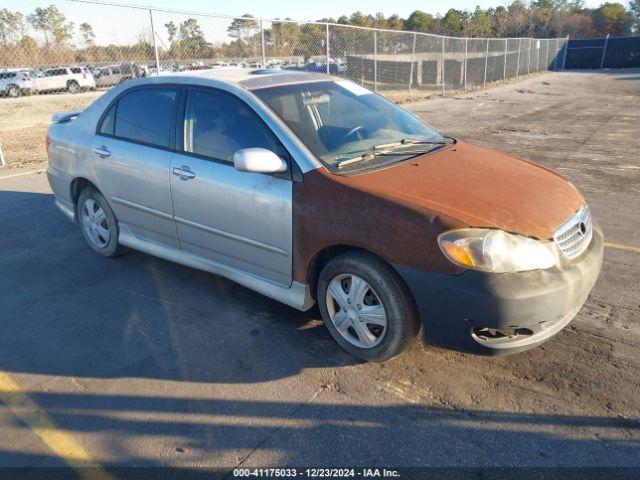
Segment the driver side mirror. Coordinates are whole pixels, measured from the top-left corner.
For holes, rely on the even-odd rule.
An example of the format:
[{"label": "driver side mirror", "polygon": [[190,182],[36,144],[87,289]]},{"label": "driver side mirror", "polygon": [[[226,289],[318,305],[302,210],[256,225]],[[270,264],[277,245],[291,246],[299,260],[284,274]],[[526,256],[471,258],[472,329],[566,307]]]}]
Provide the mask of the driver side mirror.
[{"label": "driver side mirror", "polygon": [[261,148],[247,148],[236,151],[233,156],[233,161],[234,165],[237,170],[245,172],[264,173],[268,174],[273,173],[281,173],[286,172],[287,168],[286,162],[273,152],[267,149]]}]

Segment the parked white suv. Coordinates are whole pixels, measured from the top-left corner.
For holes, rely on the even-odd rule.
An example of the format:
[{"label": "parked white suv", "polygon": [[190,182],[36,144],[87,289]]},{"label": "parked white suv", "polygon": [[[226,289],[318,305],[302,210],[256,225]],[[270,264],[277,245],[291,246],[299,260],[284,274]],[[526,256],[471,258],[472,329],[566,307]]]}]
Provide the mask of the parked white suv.
[{"label": "parked white suv", "polygon": [[0,72],[0,95],[6,95],[10,97],[18,97],[24,94],[30,94],[33,90],[32,80],[27,73],[14,71],[12,72],[6,71],[4,72]]},{"label": "parked white suv", "polygon": [[34,82],[37,90],[41,92],[46,91],[62,91],[66,90],[70,93],[77,93],[84,89],[94,89],[96,86],[94,77],[88,69],[84,67],[62,67],[58,68],[54,68],[42,71],[38,76]]}]

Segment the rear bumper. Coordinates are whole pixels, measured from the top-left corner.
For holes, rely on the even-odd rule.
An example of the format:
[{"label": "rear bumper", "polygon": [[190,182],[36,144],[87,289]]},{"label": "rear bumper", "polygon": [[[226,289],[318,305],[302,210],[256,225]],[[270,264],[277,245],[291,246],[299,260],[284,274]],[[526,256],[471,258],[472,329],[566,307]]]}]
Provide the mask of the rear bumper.
[{"label": "rear bumper", "polygon": [[75,222],[75,210],[73,201],[71,197],[71,185],[73,178],[64,172],[53,167],[49,166],[47,170],[47,178],[53,192],[56,206],[71,220]]},{"label": "rear bumper", "polygon": [[[424,324],[424,342],[439,347],[492,355],[509,354],[529,349],[541,344],[556,334],[572,320],[585,302],[599,275],[603,256],[603,233],[595,224],[591,246],[574,262],[563,261],[561,265],[548,270],[503,274],[493,274],[469,270],[460,275],[448,275],[413,269],[397,269],[414,295]],[[509,332],[506,336],[496,334],[485,329],[500,329]]]}]

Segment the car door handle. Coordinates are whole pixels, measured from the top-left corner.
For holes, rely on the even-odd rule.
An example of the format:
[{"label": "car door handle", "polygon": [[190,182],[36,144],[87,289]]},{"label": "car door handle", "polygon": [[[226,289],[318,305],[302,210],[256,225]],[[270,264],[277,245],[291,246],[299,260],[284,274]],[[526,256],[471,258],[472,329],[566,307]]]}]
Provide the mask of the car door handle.
[{"label": "car door handle", "polygon": [[104,146],[100,146],[102,147],[97,147],[93,149],[93,152],[98,155],[102,158],[106,158],[110,156],[111,152]]},{"label": "car door handle", "polygon": [[181,167],[173,167],[171,172],[175,175],[179,176],[181,180],[188,180],[193,178],[196,176],[194,172],[190,171],[189,167],[184,165]]}]

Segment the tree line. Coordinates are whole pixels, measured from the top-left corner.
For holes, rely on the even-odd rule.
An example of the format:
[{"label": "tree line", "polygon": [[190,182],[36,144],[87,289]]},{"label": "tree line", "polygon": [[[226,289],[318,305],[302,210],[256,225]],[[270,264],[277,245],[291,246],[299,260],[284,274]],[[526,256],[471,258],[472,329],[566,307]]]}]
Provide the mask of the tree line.
[{"label": "tree line", "polygon": [[564,37],[568,35],[572,38],[589,38],[605,36],[626,36],[640,33],[640,0],[631,0],[627,7],[621,3],[603,3],[597,8],[585,8],[583,0],[534,0],[529,3],[520,0],[516,0],[508,6],[500,6],[483,10],[479,6],[473,11],[450,9],[442,16],[435,16],[419,10],[415,11],[405,19],[395,15],[387,17],[380,13],[373,15],[365,15],[361,12],[356,12],[349,16],[342,16],[337,19],[327,18],[322,20],[341,24],[396,30],[405,30],[460,37],[526,37],[545,38]]}]

